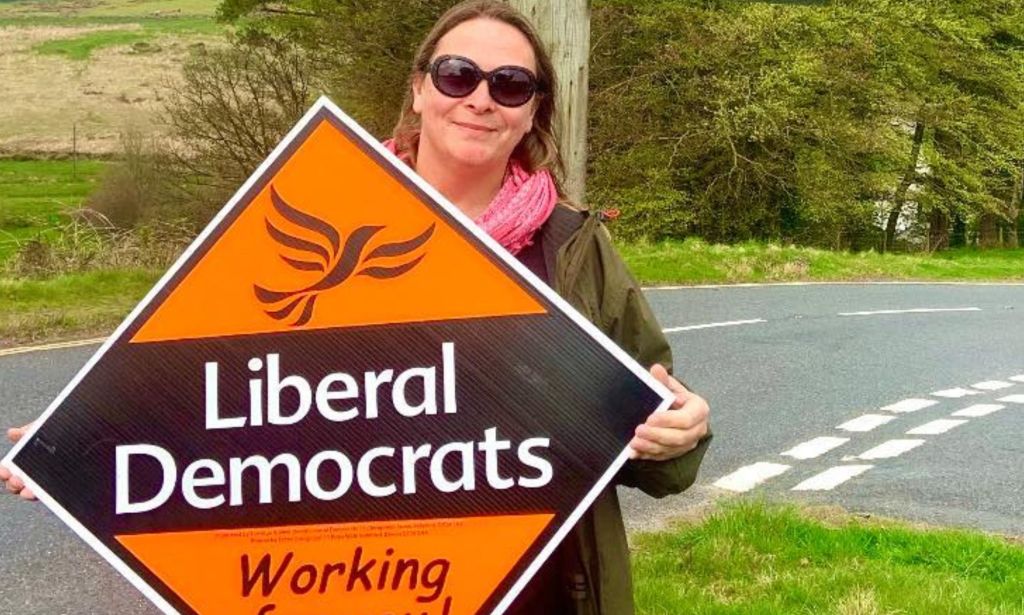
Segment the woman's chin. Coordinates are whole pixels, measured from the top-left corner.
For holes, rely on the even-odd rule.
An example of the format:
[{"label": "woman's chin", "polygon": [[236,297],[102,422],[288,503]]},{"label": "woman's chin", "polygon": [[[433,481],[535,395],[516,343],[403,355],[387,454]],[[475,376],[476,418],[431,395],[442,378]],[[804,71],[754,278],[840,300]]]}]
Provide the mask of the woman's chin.
[{"label": "woman's chin", "polygon": [[508,156],[503,155],[492,148],[468,144],[453,148],[451,157],[458,163],[465,166],[484,168],[507,164]]}]

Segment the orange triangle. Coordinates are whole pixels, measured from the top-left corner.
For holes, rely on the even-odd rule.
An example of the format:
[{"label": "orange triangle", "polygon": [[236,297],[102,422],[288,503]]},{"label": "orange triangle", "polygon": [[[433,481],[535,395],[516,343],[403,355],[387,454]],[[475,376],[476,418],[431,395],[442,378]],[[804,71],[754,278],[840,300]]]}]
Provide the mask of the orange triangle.
[{"label": "orange triangle", "polygon": [[550,514],[531,515],[336,524],[117,536],[117,540],[197,613],[224,615],[290,615],[387,613],[425,615],[474,615],[552,519]]},{"label": "orange triangle", "polygon": [[436,212],[329,120],[322,119],[251,201],[238,204],[244,209],[134,335],[133,343],[279,332],[298,329],[313,329],[544,313],[542,305],[449,222]]}]

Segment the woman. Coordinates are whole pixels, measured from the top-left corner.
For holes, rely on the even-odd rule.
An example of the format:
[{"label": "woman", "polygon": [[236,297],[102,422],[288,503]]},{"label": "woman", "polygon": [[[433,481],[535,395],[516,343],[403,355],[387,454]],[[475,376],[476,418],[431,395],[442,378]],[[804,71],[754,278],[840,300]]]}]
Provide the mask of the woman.
[{"label": "woman", "polygon": [[[667,373],[672,354],[642,294],[615,251],[597,217],[581,213],[561,204],[553,174],[560,162],[553,133],[555,78],[550,60],[528,20],[501,1],[472,0],[457,5],[440,18],[417,51],[402,113],[389,146],[423,177],[641,363],[677,395],[671,411],[651,416],[629,443],[636,453],[618,479],[657,497],[682,491],[692,483],[708,442],[708,404]],[[609,487],[511,610],[517,613],[598,613],[616,615],[633,611],[626,538],[615,490]]]},{"label": "woman", "polygon": [[[402,113],[388,146],[444,195],[642,364],[651,366],[651,373],[676,395],[671,410],[651,416],[629,443],[636,455],[619,474],[619,482],[658,497],[682,491],[692,484],[709,440],[707,403],[670,375],[672,353],[641,292],[611,244],[598,218],[562,205],[554,173],[561,165],[553,133],[555,78],[550,60],[528,20],[505,4],[495,0],[470,0],[453,7],[437,22],[417,52]],[[634,612],[626,537],[615,489],[611,486],[599,498],[509,611],[515,613],[574,613],[620,615]],[[3,467],[0,476],[10,491],[32,500],[31,492]],[[23,428],[8,431],[11,440],[21,439]]]}]

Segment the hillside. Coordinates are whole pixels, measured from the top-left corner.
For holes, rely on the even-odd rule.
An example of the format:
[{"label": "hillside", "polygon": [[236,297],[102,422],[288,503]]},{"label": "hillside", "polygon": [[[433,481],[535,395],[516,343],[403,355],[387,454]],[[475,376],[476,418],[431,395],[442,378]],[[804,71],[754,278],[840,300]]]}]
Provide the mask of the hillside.
[{"label": "hillside", "polygon": [[62,156],[76,151],[81,154],[100,155],[116,152],[119,132],[131,127],[147,132],[158,130],[161,104],[188,54],[220,40],[223,28],[213,20],[215,0],[96,0],[42,1],[0,0],[0,82],[5,86],[0,107],[0,156],[23,155]]}]

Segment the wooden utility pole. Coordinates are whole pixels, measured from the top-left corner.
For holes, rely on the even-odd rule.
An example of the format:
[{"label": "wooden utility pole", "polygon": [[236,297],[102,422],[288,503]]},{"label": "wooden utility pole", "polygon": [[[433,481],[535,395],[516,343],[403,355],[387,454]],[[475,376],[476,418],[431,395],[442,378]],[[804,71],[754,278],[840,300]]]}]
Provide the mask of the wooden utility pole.
[{"label": "wooden utility pole", "polygon": [[530,18],[551,55],[559,85],[556,95],[559,109],[555,119],[559,134],[559,147],[565,166],[564,188],[569,198],[580,204],[584,203],[586,176],[587,148],[587,117],[589,77],[588,73],[590,40],[590,0],[506,0],[513,6]]}]

